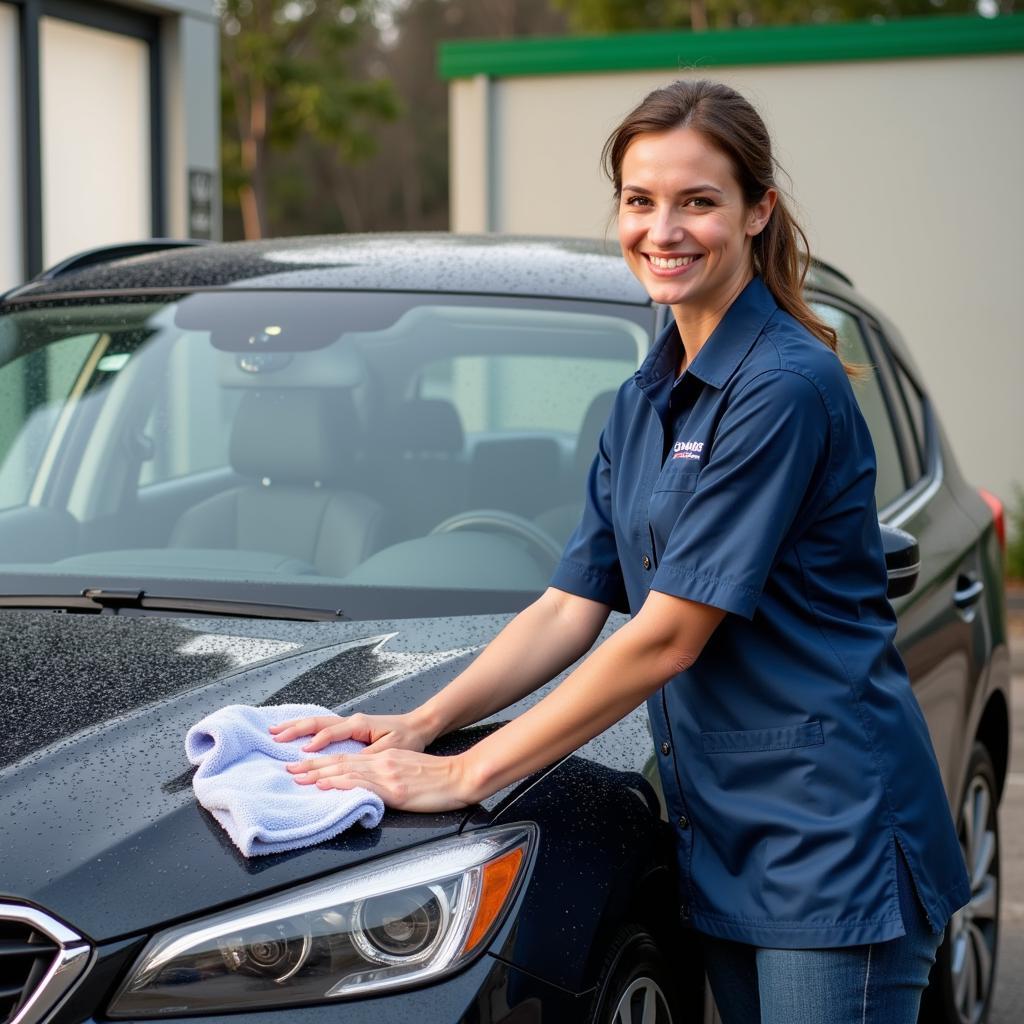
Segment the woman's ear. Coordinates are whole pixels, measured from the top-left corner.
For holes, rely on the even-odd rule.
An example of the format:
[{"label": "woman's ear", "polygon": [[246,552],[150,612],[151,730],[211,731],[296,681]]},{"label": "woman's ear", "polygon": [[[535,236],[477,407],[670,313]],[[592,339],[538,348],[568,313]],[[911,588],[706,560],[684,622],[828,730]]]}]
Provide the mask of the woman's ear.
[{"label": "woman's ear", "polygon": [[747,220],[746,232],[748,236],[753,237],[761,233],[767,224],[778,198],[778,191],[774,188],[768,188],[759,201],[749,208]]}]

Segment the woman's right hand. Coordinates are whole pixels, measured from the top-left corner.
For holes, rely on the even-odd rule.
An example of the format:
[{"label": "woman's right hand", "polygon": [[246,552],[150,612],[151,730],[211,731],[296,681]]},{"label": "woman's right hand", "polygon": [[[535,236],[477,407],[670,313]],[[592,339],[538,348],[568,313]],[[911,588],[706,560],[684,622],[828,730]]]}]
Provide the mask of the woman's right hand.
[{"label": "woman's right hand", "polygon": [[302,749],[314,754],[331,743],[350,738],[368,744],[361,753],[374,753],[392,748],[403,749],[422,752],[435,737],[413,714],[387,715],[372,715],[357,713],[347,716],[328,715],[289,720],[270,726],[270,731],[276,742],[287,742],[303,736],[313,737]]}]

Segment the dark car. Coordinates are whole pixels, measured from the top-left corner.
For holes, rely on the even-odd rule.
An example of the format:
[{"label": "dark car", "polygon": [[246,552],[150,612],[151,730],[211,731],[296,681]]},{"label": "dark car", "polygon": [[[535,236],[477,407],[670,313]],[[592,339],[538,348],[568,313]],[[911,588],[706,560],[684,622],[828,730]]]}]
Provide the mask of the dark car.
[{"label": "dark car", "polygon": [[[312,238],[204,246],[159,241],[86,253],[60,265],[0,300],[0,1022],[14,1024],[191,1017],[208,1021],[301,1022],[697,1021],[711,1017],[696,935],[680,921],[673,844],[644,705],[570,756],[460,813],[386,813],[381,823],[295,852],[245,859],[195,799],[183,739],[189,726],[225,704],[317,703],[345,713],[408,711],[449,682],[516,612],[541,593],[582,506],[583,482],[616,388],[641,362],[668,311],[653,305],[610,246],[571,240],[437,235]],[[953,918],[928,992],[927,1020],[977,1021],[990,1002],[998,933],[999,838],[996,811],[1007,774],[1009,715],[1001,505],[963,480],[904,342],[839,272],[818,263],[807,280],[808,299],[839,334],[845,358],[877,368],[856,390],[878,451],[877,500],[900,627],[898,642],[926,716],[972,876],[973,901]],[[458,752],[547,694],[558,680],[486,721],[439,738],[429,752]],[[613,613],[603,637],[626,621]]]}]

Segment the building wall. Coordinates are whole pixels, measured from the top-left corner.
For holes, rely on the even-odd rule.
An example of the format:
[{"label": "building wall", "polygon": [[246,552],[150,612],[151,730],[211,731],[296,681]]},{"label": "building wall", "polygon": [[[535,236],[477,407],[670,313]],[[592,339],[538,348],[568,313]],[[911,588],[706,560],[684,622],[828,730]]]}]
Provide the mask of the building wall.
[{"label": "building wall", "polygon": [[0,0],[0,136],[8,141],[0,150],[0,293],[79,250],[161,235],[218,239],[221,221],[219,170],[219,23],[211,0],[13,0]]},{"label": "building wall", "polygon": [[43,217],[43,262],[47,267],[83,249],[146,238],[151,228],[151,195],[149,51],[143,40],[46,16],[40,23]]},{"label": "building wall", "polygon": [[[971,481],[1009,500],[1014,481],[1024,483],[1024,347],[1015,294],[1024,277],[1024,124],[1019,105],[1024,93],[1024,53],[1009,54],[707,68],[701,75],[732,84],[754,102],[766,119],[815,254],[841,268],[904,332],[939,408],[961,466]],[[619,119],[651,89],[690,72],[655,70],[455,79],[451,84],[453,156],[452,229],[615,237],[610,186],[599,167],[600,147]],[[491,170],[482,181],[479,167]]]}]

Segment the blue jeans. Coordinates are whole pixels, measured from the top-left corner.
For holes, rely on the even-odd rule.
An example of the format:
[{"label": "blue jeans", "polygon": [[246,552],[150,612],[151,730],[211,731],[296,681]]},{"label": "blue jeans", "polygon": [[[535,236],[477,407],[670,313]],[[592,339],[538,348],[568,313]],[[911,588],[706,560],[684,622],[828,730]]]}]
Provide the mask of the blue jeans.
[{"label": "blue jeans", "polygon": [[705,965],[723,1024],[916,1024],[922,994],[943,935],[932,932],[917,898],[902,853],[897,853],[900,906],[907,934],[893,940],[867,945],[825,949],[785,949],[763,948],[707,936],[705,942]]}]

